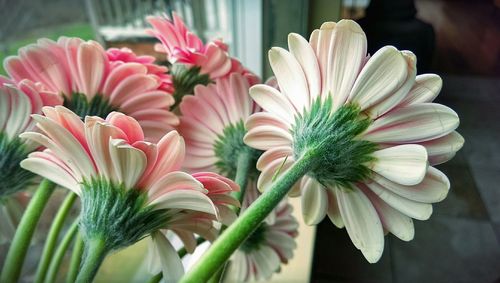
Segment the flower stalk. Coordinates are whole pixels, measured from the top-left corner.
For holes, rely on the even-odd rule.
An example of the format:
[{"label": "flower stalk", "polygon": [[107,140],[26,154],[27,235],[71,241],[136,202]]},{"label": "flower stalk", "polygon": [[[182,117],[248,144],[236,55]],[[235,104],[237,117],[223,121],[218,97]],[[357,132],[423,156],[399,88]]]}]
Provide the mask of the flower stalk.
[{"label": "flower stalk", "polygon": [[64,223],[76,199],[77,195],[73,192],[69,192],[62,204],[53,221],[47,237],[42,255],[40,261],[36,274],[34,283],[43,283],[45,279],[49,266],[53,257],[56,246],[56,243]]},{"label": "flower stalk", "polygon": [[40,184],[32,198],[20,222],[9,250],[6,257],[5,263],[2,270],[0,278],[0,282],[17,282],[19,278],[26,254],[28,249],[37,224],[47,203],[55,189],[55,184],[52,182],[44,179]]},{"label": "flower stalk", "polygon": [[66,280],[66,282],[71,283],[75,282],[76,279],[78,274],[82,258],[82,256],[84,248],[84,244],[81,233],[78,232],[78,234],[74,244],[68,272]]},{"label": "flower stalk", "polygon": [[97,273],[99,268],[106,256],[108,252],[108,250],[105,239],[104,237],[92,237],[94,238],[87,239],[85,243],[85,248],[83,264],[76,280],[77,283],[88,283],[92,282]]},{"label": "flower stalk", "polygon": [[65,254],[68,248],[71,243],[75,238],[75,236],[78,231],[78,227],[79,219],[76,219],[73,223],[68,230],[66,234],[63,238],[55,253],[52,261],[48,270],[46,282],[56,282],[57,276],[59,273],[59,269]]},{"label": "flower stalk", "polygon": [[265,192],[215,241],[211,247],[200,259],[197,263],[180,281],[184,283],[191,282],[206,282],[217,270],[223,266],[224,262],[228,260],[231,255],[246,239],[259,225],[287,194],[295,183],[298,180],[308,172],[314,164],[316,159],[316,155],[314,150],[308,150],[303,154],[289,170],[285,173]]}]

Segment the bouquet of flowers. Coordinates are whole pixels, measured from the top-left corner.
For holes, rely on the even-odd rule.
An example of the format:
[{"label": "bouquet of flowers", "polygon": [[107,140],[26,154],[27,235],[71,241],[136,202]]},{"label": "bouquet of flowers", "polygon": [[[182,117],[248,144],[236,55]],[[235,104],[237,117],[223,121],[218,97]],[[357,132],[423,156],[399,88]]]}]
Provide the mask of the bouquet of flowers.
[{"label": "bouquet of flowers", "polygon": [[[275,76],[264,82],[228,53],[228,46],[219,40],[204,42],[186,27],[175,12],[172,17],[158,16],[147,18],[152,27],[148,32],[160,41],[154,48],[166,56],[168,67],[156,64],[153,57],[137,55],[129,49],[105,49],[96,42],[64,37],[55,41],[43,39],[19,49],[18,55],[7,58],[4,63],[8,76],[0,78],[0,197],[2,205],[0,225],[2,240],[11,242],[0,277],[1,282],[17,282],[37,223],[52,193],[59,187],[70,190],[52,222],[35,276],[35,282],[53,282],[66,252],[74,241],[67,282],[92,282],[106,256],[146,238],[150,239],[148,261],[150,270],[157,273],[150,281],[181,282],[242,282],[268,279],[294,256],[298,223],[292,215],[288,197],[300,197],[303,220],[309,225],[316,225],[327,216],[336,227],[346,229],[353,243],[370,263],[378,262],[384,248],[384,235],[390,233],[407,242],[414,238],[413,219],[426,220],[432,213],[432,204],[444,200],[451,186],[447,177],[433,166],[448,161],[462,147],[464,140],[455,130],[460,123],[457,114],[448,107],[432,102],[441,90],[442,80],[435,74],[416,75],[416,59],[413,53],[387,46],[369,56],[365,33],[355,21],[326,22],[306,39],[294,32],[288,35],[288,50],[276,47],[269,50],[269,60]],[[35,183],[38,187],[18,222],[9,211],[17,195]],[[181,258],[207,240],[211,245],[189,270],[184,270]],[[81,201],[81,212],[58,244],[63,225],[76,199]],[[173,247],[175,238],[183,247]]]}]

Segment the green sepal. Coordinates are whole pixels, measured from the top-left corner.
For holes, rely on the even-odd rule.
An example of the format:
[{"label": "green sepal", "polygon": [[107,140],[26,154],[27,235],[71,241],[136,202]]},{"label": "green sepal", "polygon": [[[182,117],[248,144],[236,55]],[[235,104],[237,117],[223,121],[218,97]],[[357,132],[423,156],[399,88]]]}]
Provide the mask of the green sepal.
[{"label": "green sepal", "polygon": [[97,94],[89,101],[86,95],[81,93],[72,93],[71,98],[64,96],[64,106],[72,111],[76,114],[83,119],[85,119],[85,116],[97,116],[105,119],[108,114],[114,111],[118,111],[118,107],[111,105],[109,101],[103,95]]},{"label": "green sepal", "polygon": [[243,138],[246,133],[246,131],[243,120],[238,122],[239,123],[229,125],[224,128],[223,133],[219,135],[214,145],[214,151],[218,161],[215,164],[221,173],[229,178],[235,179],[238,165],[238,156],[245,151],[251,155],[251,163],[254,164],[253,169],[249,174],[249,178],[256,178],[259,174],[255,167],[256,162],[262,152],[248,146],[243,142]]},{"label": "green sepal", "polygon": [[332,96],[328,96],[323,102],[319,96],[309,109],[302,114],[296,116],[294,126],[292,130],[293,140],[294,157],[298,158],[304,152],[312,150],[317,159],[316,166],[308,174],[324,185],[338,185],[348,188],[353,183],[365,180],[372,173],[366,164],[374,160],[372,153],[378,149],[375,143],[359,139],[359,135],[368,128],[372,121],[361,113],[360,107],[354,104],[345,104],[334,112]]},{"label": "green sepal", "polygon": [[80,227],[84,240],[105,238],[107,251],[115,250],[132,245],[153,232],[165,227],[168,220],[167,210],[161,209],[156,209],[151,205],[147,205],[147,193],[137,189],[130,189],[121,184],[117,185],[103,178],[99,178],[88,181],[84,181],[81,186],[82,190],[81,197],[82,206],[80,220]]},{"label": "green sepal", "polygon": [[28,156],[28,151],[24,143],[20,138],[16,137],[10,140],[4,132],[0,132],[0,198],[6,197],[23,190],[32,184],[35,174],[20,167],[20,162]]},{"label": "green sepal", "polygon": [[183,96],[187,95],[191,95],[194,93],[194,89],[196,85],[203,85],[205,86],[213,82],[210,78],[208,74],[200,74],[201,67],[191,67],[189,68],[183,64],[177,63],[172,65],[170,72],[172,76],[173,84],[175,90],[173,94],[175,103],[170,109],[175,109],[179,105],[182,100]]}]

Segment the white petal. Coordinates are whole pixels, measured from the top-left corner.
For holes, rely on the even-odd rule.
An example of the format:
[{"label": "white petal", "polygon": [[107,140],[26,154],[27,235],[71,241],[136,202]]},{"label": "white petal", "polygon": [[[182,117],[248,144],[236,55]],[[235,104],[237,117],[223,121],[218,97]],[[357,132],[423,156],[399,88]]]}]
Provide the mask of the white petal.
[{"label": "white petal", "polygon": [[392,192],[373,181],[372,183],[365,184],[379,197],[387,203],[387,204],[408,216],[420,220],[427,220],[431,216],[432,212],[432,205],[425,203],[413,201],[406,198],[400,196]]},{"label": "white petal", "polygon": [[375,142],[384,143],[413,143],[425,141],[438,138],[447,135],[457,128],[459,124],[459,119],[457,114],[451,109],[443,105],[432,103],[424,103],[400,108],[390,112],[376,120],[371,124],[364,135],[364,139]]},{"label": "white petal", "polygon": [[273,274],[280,266],[280,259],[274,250],[268,246],[262,245],[257,252],[252,254],[255,258],[255,263],[258,271],[257,273],[261,279],[269,279]]},{"label": "white petal", "polygon": [[128,145],[125,141],[117,139],[110,139],[109,146],[110,154],[117,182],[124,184],[126,189],[134,189],[136,184],[141,177],[146,167],[147,163],[145,154],[140,150]]},{"label": "white petal", "polygon": [[419,184],[412,186],[406,186],[395,183],[375,173],[372,177],[373,180],[386,189],[391,191],[394,193],[411,200],[419,202],[429,203],[433,203],[441,201],[447,196],[450,186],[449,181],[445,174],[433,167],[429,167],[423,180]]},{"label": "white petal", "polygon": [[167,283],[174,283],[178,282],[184,273],[184,268],[182,262],[177,253],[177,252],[165,236],[160,232],[156,232],[152,234],[153,243],[158,250],[158,254],[160,258],[163,276],[163,280]]},{"label": "white petal", "polygon": [[328,198],[326,190],[324,187],[312,178],[303,178],[301,187],[302,187],[301,197],[302,209],[302,213],[304,220],[307,225],[315,225],[322,221],[325,216],[327,211],[328,205]]},{"label": "white petal", "polygon": [[406,97],[409,91],[414,84],[416,75],[416,56],[412,52],[408,51],[401,51],[407,63],[407,76],[404,82],[399,89],[398,89],[393,93],[377,104],[371,107],[367,111],[369,116],[375,118],[379,117],[398,106],[402,100]]},{"label": "white petal", "polygon": [[436,98],[440,91],[442,87],[442,79],[438,75],[432,74],[424,74],[416,77],[415,83],[405,99],[402,101],[401,105],[411,105],[421,103],[432,102]]},{"label": "white petal", "polygon": [[380,102],[396,90],[400,88],[407,76],[407,64],[401,53],[395,48],[391,46],[386,46],[377,51],[368,61],[362,70],[357,79],[349,96],[348,100],[359,104],[362,110],[366,109]]},{"label": "white petal", "polygon": [[202,212],[215,215],[217,214],[217,210],[215,206],[210,199],[204,193],[196,191],[186,190],[178,190],[164,194],[150,202],[150,205],[155,205],[155,209],[185,209]]},{"label": "white petal", "polygon": [[[464,143],[464,139],[458,132],[454,131],[453,132],[443,137],[437,139],[419,143],[426,148],[429,157],[429,161],[431,165],[439,164],[447,161],[453,157],[457,151],[461,149]],[[441,158],[443,157],[450,157],[448,158]]]},{"label": "white petal", "polygon": [[300,64],[305,75],[308,83],[309,93],[311,102],[320,95],[321,87],[321,79],[319,67],[318,62],[313,49],[312,49],[310,44],[301,36],[295,33],[290,33],[288,37],[288,44],[290,51],[299,63]]},{"label": "white petal", "polygon": [[427,152],[423,146],[410,144],[412,145],[404,145],[396,146],[376,151],[372,155],[377,159],[372,164],[372,170],[390,180],[403,185],[415,185],[421,182],[425,175],[427,170]]},{"label": "white petal", "polygon": [[[324,22],[321,26],[317,33],[312,33],[310,40],[311,45],[315,51],[318,61],[320,69],[322,86],[323,92],[326,90],[325,86],[328,79],[327,75],[328,55],[330,54],[333,44],[333,36],[336,24],[335,22]],[[322,93],[323,97],[327,94],[326,93]]]},{"label": "white petal", "polygon": [[295,108],[285,96],[276,89],[266,85],[257,85],[250,88],[250,95],[255,102],[265,110],[278,116],[278,117],[291,124],[294,122],[294,116],[296,112]]},{"label": "white petal", "polygon": [[283,147],[274,147],[264,152],[259,158],[256,165],[256,168],[261,171],[269,164],[273,161],[279,158],[285,158],[283,157],[293,156],[293,153],[291,147],[285,146]]},{"label": "white petal", "polygon": [[359,189],[356,188],[352,189],[338,189],[336,193],[338,200],[340,211],[348,233],[353,243],[363,254],[370,264],[378,261],[382,255],[384,247],[384,236],[380,219],[375,209],[368,198]]},{"label": "white petal", "polygon": [[269,62],[278,82],[280,89],[287,97],[290,102],[294,105],[296,110],[300,112],[309,107],[309,90],[307,84],[306,78],[299,63],[297,61],[289,52],[282,48],[274,47],[269,52]]},{"label": "white petal", "polygon": [[372,192],[368,189],[362,190],[368,197],[377,211],[381,220],[383,227],[400,239],[404,241],[411,241],[414,237],[415,231],[412,218],[409,217],[401,213],[388,205]]},{"label": "white petal", "polygon": [[260,126],[253,128],[248,131],[244,137],[244,142],[248,145],[255,148],[263,150],[267,150],[274,147],[283,146],[291,146],[293,138],[291,134],[287,131],[281,128],[271,125],[267,126]]},{"label": "white petal", "polygon": [[334,225],[339,228],[343,228],[345,226],[341,216],[340,212],[336,195],[337,188],[327,188],[328,200],[328,207],[327,214],[329,218]]},{"label": "white petal", "polygon": [[41,176],[48,179],[57,184],[61,186],[71,190],[80,196],[81,190],[78,181],[65,170],[56,164],[45,159],[36,157],[29,157],[21,162],[20,166],[25,169]]},{"label": "white petal", "polygon": [[334,30],[332,46],[328,55],[326,81],[323,90],[329,92],[333,97],[335,110],[345,103],[354,84],[364,62],[367,52],[367,46],[366,37],[360,26],[355,22],[351,20],[341,20],[336,25]]},{"label": "white petal", "polygon": [[148,193],[148,198],[153,200],[165,193],[181,189],[191,189],[201,191],[203,190],[203,185],[192,176],[184,172],[179,171],[175,171],[167,174],[156,182],[149,188]]}]

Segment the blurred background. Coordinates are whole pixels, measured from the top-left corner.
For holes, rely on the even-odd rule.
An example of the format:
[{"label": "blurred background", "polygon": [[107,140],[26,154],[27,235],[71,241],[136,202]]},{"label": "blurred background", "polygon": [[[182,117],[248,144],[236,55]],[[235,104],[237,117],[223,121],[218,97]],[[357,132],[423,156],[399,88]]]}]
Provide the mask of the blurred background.
[{"label": "blurred background", "polygon": [[[351,243],[345,230],[338,230],[327,219],[315,229],[303,228],[296,259],[285,272],[297,272],[294,282],[483,282],[487,283],[500,282],[500,0],[248,0],[4,0],[0,0],[0,59],[16,53],[18,48],[44,37],[55,39],[63,35],[97,40],[109,47],[127,46],[140,54],[153,54],[154,39],[144,33],[146,15],[178,12],[195,32],[204,39],[221,38],[230,45],[230,53],[238,58],[254,72],[264,77],[272,75],[267,60],[267,50],[272,46],[286,47],[287,34],[293,31],[306,37],[323,22],[349,18],[357,20],[366,32],[370,54],[386,44],[413,51],[418,57],[418,73],[436,73],[443,77],[443,88],[438,101],[453,108],[461,118],[460,132],[466,140],[465,146],[452,161],[437,167],[449,176],[452,186],[448,198],[434,206],[434,213],[430,220],[423,222],[415,221],[416,231],[415,239],[407,244],[391,236],[386,237],[386,248],[382,259],[376,264],[368,264]],[[113,261],[122,274],[105,277],[101,282],[123,282],[124,278],[134,281],[125,270],[132,272],[139,267],[125,256]],[[47,213],[47,220],[57,210],[58,200],[53,200],[53,207]],[[34,259],[41,250],[42,245],[34,245]],[[278,276],[275,282],[290,282],[294,280]],[[5,254],[5,245],[0,247],[0,254]],[[30,273],[29,265],[25,272]]]}]

